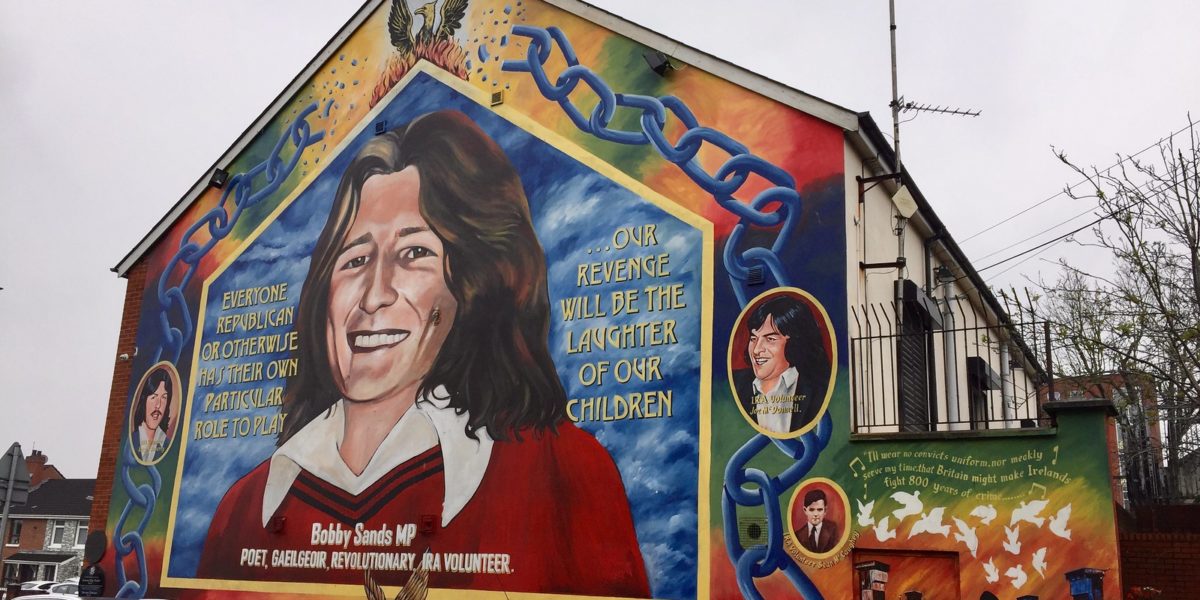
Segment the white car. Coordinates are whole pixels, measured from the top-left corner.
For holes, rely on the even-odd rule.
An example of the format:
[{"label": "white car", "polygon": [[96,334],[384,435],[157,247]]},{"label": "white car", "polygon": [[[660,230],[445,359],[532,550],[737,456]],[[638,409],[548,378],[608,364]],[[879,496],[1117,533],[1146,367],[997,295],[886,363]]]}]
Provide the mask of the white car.
[{"label": "white car", "polygon": [[48,590],[50,587],[58,582],[43,580],[34,580],[20,583],[20,590]]},{"label": "white car", "polygon": [[67,580],[63,582],[55,584],[49,587],[48,591],[52,594],[59,594],[71,597],[78,597],[78,581]]}]

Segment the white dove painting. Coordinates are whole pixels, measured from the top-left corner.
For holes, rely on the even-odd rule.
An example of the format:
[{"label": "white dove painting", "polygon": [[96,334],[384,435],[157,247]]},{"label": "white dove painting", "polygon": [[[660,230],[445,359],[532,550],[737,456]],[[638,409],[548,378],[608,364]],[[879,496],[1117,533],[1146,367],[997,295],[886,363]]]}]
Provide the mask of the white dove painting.
[{"label": "white dove painting", "polygon": [[1047,566],[1046,558],[1047,548],[1043,547],[1038,549],[1033,553],[1031,565],[1036,572],[1044,578],[1045,576],[1045,570]]},{"label": "white dove painting", "polygon": [[882,542],[887,540],[896,538],[896,530],[894,529],[889,530],[888,525],[890,517],[888,516],[883,516],[873,528],[878,541]]},{"label": "white dove painting", "polygon": [[871,513],[872,513],[875,501],[873,501],[863,504],[861,500],[856,499],[858,510],[857,522],[860,527],[869,527],[875,524],[875,520]]},{"label": "white dove painting", "polygon": [[1018,539],[1019,535],[1019,525],[1014,527],[1004,527],[1007,540],[1003,544],[1004,549],[1014,555],[1019,555],[1021,550],[1021,543]]},{"label": "white dove painting", "polygon": [[1043,517],[1037,516],[1043,511],[1049,502],[1045,500],[1036,500],[1028,503],[1022,501],[1017,509],[1013,509],[1010,521],[1010,526],[1015,525],[1020,522],[1027,522],[1041,528],[1045,520]]},{"label": "white dove painting", "polygon": [[943,523],[944,507],[935,507],[927,513],[922,513],[921,518],[913,524],[908,536],[910,538],[923,533],[938,534],[947,537],[950,532],[950,526]]},{"label": "white dove painting", "polygon": [[1070,540],[1071,538],[1071,530],[1067,528],[1072,509],[1072,505],[1069,503],[1059,510],[1056,515],[1049,518],[1049,530],[1055,535]]},{"label": "white dove painting", "polygon": [[968,527],[966,522],[956,517],[951,517],[958,531],[954,535],[954,540],[964,543],[973,557],[977,557],[978,539],[974,527]]},{"label": "white dove painting", "polygon": [[996,583],[999,579],[1000,576],[998,568],[996,567],[992,558],[989,558],[987,562],[982,565],[985,572],[985,580],[989,583]]},{"label": "white dove painting", "polygon": [[1010,578],[1013,587],[1018,590],[1022,588],[1027,581],[1027,576],[1022,565],[1018,565],[1005,570],[1005,576]]},{"label": "white dove painting", "polygon": [[894,510],[892,515],[898,522],[909,516],[920,514],[923,509],[923,504],[919,498],[920,492],[916,491],[910,493],[904,492],[896,492],[891,495],[891,499],[901,504],[902,507]]},{"label": "white dove painting", "polygon": [[996,509],[993,505],[979,505],[972,510],[968,515],[980,518],[982,525],[989,525],[996,517],[998,513]]}]

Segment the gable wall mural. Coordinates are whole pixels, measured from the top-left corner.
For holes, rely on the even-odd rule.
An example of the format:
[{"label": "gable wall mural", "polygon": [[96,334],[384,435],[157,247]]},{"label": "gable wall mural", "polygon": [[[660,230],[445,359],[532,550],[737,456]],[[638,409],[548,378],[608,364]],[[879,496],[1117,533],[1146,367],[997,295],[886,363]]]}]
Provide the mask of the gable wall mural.
[{"label": "gable wall mural", "polygon": [[[362,596],[367,578],[393,591],[418,573],[437,597],[573,596],[683,598],[856,596],[854,561],[914,550],[956,560],[963,599],[988,590],[1062,592],[1065,569],[1117,565],[1105,471],[1061,433],[960,442],[849,441],[843,131],[685,64],[658,75],[645,62],[646,47],[539,1],[455,0],[380,2],[229,166],[230,180],[198,198],[142,259],[148,265],[124,438],[107,526],[109,593],[125,597]],[[1002,554],[1002,529],[1011,520],[1019,541],[1034,552]],[[911,575],[945,565],[891,558]],[[1089,551],[1076,544],[1080,538],[1102,541]],[[1079,416],[1079,431],[1103,426]]]}]

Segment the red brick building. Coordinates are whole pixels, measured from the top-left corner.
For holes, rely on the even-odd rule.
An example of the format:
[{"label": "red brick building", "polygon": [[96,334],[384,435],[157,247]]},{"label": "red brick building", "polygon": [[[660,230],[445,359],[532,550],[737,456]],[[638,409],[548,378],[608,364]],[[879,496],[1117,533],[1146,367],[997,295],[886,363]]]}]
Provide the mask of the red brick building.
[{"label": "red brick building", "polygon": [[38,579],[59,581],[78,576],[81,566],[83,548],[87,535],[95,479],[65,479],[57,468],[47,463],[47,456],[35,449],[26,460],[31,477],[31,490],[25,504],[12,507],[4,533],[0,565],[4,585]]}]

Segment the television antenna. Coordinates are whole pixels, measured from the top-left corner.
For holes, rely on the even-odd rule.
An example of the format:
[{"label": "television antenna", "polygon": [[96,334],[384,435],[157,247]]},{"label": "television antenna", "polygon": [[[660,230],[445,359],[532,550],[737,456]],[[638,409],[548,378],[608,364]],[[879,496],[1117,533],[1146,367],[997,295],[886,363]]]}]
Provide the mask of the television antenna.
[{"label": "television antenna", "polygon": [[925,112],[950,115],[975,117],[980,116],[982,111],[919,103],[912,101],[907,101],[898,93],[898,75],[897,66],[895,0],[889,0],[890,34],[892,98],[890,105],[893,123],[893,134],[896,178],[899,183],[903,173],[900,148],[900,112],[912,112],[916,113]]}]

